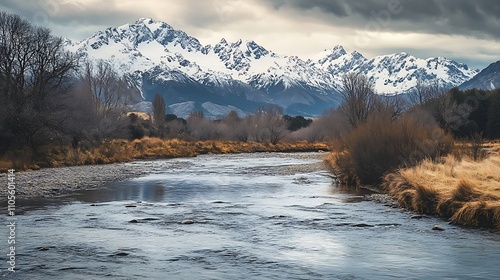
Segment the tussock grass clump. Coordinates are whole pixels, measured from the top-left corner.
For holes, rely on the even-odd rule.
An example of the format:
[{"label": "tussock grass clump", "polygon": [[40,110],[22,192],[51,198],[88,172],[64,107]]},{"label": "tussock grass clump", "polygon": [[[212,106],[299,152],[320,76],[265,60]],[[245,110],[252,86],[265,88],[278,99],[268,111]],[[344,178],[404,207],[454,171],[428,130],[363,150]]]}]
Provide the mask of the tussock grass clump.
[{"label": "tussock grass clump", "polygon": [[399,173],[391,173],[386,176],[382,185],[392,196],[396,198],[401,206],[421,213],[430,214],[436,214],[436,208],[439,201],[439,194],[437,190],[432,187],[419,183],[412,183]]},{"label": "tussock grass clump", "polygon": [[415,187],[415,195],[412,200],[412,209],[418,212],[429,214],[436,214],[436,209],[439,199],[439,194],[437,190],[431,187],[424,185],[417,184]]},{"label": "tussock grass clump", "polygon": [[456,201],[464,202],[471,201],[475,201],[481,198],[484,194],[480,191],[477,188],[472,182],[466,179],[461,179],[456,188],[454,188],[451,192],[451,198]]},{"label": "tussock grass clump", "polygon": [[500,203],[497,201],[495,202],[477,201],[465,203],[451,218],[451,220],[459,224],[466,226],[474,227],[491,228],[500,225]]},{"label": "tussock grass clump", "polygon": [[383,185],[390,195],[396,198],[403,207],[422,213],[437,214],[452,221],[465,226],[500,229],[500,156],[495,153],[480,162],[467,157],[458,160],[453,156],[448,156],[437,162],[426,160],[414,167],[403,169],[385,176]]}]

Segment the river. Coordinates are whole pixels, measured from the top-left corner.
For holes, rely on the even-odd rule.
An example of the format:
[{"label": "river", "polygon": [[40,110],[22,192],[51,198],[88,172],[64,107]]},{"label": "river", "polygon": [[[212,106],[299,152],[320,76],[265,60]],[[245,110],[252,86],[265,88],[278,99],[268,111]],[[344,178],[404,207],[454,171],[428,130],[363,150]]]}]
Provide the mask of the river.
[{"label": "river", "polygon": [[[486,231],[467,229],[452,225],[438,218],[411,219],[413,213],[364,200],[362,194],[347,192],[336,186],[328,172],[315,169],[321,160],[318,154],[264,154],[206,155],[195,158],[132,162],[150,171],[149,175],[122,182],[109,184],[105,188],[79,192],[62,198],[19,201],[17,206],[16,249],[16,273],[7,273],[7,231],[5,225],[0,233],[5,239],[0,259],[3,267],[0,278],[8,279],[268,279],[496,279],[500,274],[500,236]],[[434,225],[441,225],[446,231],[431,230]],[[2,217],[2,224],[7,224],[7,217]]]}]

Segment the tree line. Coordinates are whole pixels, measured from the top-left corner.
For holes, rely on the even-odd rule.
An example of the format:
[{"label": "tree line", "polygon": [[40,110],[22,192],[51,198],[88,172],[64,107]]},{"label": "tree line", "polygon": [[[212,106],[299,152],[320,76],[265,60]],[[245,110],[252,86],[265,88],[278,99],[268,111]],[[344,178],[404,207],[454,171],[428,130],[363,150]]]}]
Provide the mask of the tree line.
[{"label": "tree line", "polygon": [[192,141],[221,140],[247,142],[251,141],[274,144],[286,138],[290,138],[290,134],[295,131],[299,130],[310,125],[313,121],[300,116],[290,116],[284,114],[282,108],[274,105],[270,105],[257,108],[254,113],[243,116],[239,116],[236,111],[232,111],[220,119],[212,119],[205,117],[203,111],[194,111],[185,119],[180,118],[175,115],[165,113],[166,102],[160,94],[155,94],[152,104],[153,110],[152,120],[141,118],[133,112],[129,116],[131,123],[129,126],[132,139],[139,139],[146,136],[151,137],[157,137],[165,139],[178,139]]}]

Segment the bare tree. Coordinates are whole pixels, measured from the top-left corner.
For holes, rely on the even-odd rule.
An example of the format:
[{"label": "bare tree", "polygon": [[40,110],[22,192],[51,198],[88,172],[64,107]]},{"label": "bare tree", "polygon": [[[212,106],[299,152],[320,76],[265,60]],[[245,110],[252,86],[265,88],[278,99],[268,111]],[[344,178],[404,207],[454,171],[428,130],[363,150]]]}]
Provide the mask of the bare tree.
[{"label": "bare tree", "polygon": [[126,107],[129,100],[136,90],[133,85],[129,84],[125,76],[120,76],[115,72],[110,64],[104,61],[101,60],[97,61],[86,61],[83,68],[79,74],[80,91],[91,99],[92,106],[95,113],[98,117],[93,135],[94,141],[100,143],[103,139],[116,138],[127,138],[128,131],[126,128],[128,124],[128,119],[126,115]]},{"label": "bare tree", "polygon": [[288,122],[284,119],[283,115],[269,115],[268,118],[269,137],[269,142],[274,145],[275,145],[284,138],[288,133],[289,132],[287,128],[288,126]]},{"label": "bare tree", "polygon": [[355,128],[366,121],[375,103],[374,83],[370,81],[366,75],[352,72],[343,76],[342,81],[342,89],[340,92],[344,101],[340,108],[340,109],[346,117],[350,125]]},{"label": "bare tree", "polygon": [[389,120],[394,120],[401,116],[407,107],[406,103],[400,95],[396,94],[396,95],[374,96],[374,102],[372,110],[370,113],[371,117],[381,117],[385,118]]},{"label": "bare tree", "polygon": [[203,111],[196,111],[191,113],[187,120],[187,127],[191,136],[196,140],[203,140],[201,141],[217,139],[221,138],[221,134],[220,127],[215,123],[210,120],[205,118]]},{"label": "bare tree", "polygon": [[67,116],[64,123],[65,127],[65,131],[70,140],[71,144],[74,149],[78,149],[80,144],[85,141],[91,141],[96,129],[96,125],[99,121],[99,117],[94,107],[94,103],[92,99],[83,88],[81,84],[75,86],[72,90],[72,98],[67,100],[67,111],[63,113]]},{"label": "bare tree", "polygon": [[414,105],[423,105],[430,100],[438,98],[444,91],[437,79],[427,82],[426,82],[419,77],[415,86],[410,92],[409,96],[410,102]]},{"label": "bare tree", "polygon": [[1,146],[5,149],[22,147],[27,145],[34,149],[43,144],[48,143],[61,134],[63,117],[60,113],[65,105],[63,101],[67,96],[70,85],[69,79],[78,59],[64,49],[62,38],[52,36],[50,30],[34,26],[30,23],[16,15],[0,12],[0,101],[2,105],[0,117],[0,134]]},{"label": "bare tree", "polygon": [[277,144],[280,141],[287,135],[288,131],[288,123],[283,116],[283,108],[276,106],[267,106],[269,107],[258,108],[254,117],[253,118],[253,135],[255,140],[259,142],[268,142],[273,144]]},{"label": "bare tree", "polygon": [[250,137],[250,132],[252,128],[252,118],[251,116],[247,116],[239,122],[239,124],[235,129],[233,132],[237,140],[243,142],[248,142],[248,141]]},{"label": "bare tree", "polygon": [[221,123],[224,127],[224,131],[225,137],[226,138],[230,140],[240,140],[238,139],[239,129],[241,125],[242,121],[242,120],[238,115],[237,111],[231,110],[227,115],[222,118]]},{"label": "bare tree", "polygon": [[124,112],[125,106],[130,96],[130,87],[126,81],[125,77],[121,77],[113,70],[111,65],[103,60],[99,60],[95,64],[91,61],[85,62],[83,70],[80,74],[80,79],[84,87],[92,98],[95,108],[99,115],[105,116],[112,111],[117,111]]}]

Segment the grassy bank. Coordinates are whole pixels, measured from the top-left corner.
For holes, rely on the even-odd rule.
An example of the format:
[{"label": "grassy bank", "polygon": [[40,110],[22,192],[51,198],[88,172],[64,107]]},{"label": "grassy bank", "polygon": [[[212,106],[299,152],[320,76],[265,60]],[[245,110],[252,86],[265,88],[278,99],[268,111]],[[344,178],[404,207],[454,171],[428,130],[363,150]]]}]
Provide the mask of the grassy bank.
[{"label": "grassy bank", "polygon": [[[437,215],[462,226],[500,230],[500,143],[491,143],[487,145],[489,151],[484,159],[474,161],[470,152],[470,144],[464,143],[458,143],[455,148],[454,152],[446,156],[434,160],[426,159],[415,166],[407,168],[402,168],[388,173],[382,178],[382,182],[379,186],[380,190],[386,192],[398,201],[400,206],[423,214]],[[339,155],[333,151],[324,161],[334,174],[339,171],[336,164]]]},{"label": "grassy bank", "polygon": [[120,162],[127,162],[140,159],[152,159],[186,157],[191,157],[203,154],[219,154],[265,152],[291,152],[326,151],[330,149],[326,143],[312,143],[305,141],[290,142],[284,141],[274,145],[268,143],[250,142],[226,141],[203,141],[191,142],[174,139],[175,140],[165,140],[157,138],[143,138],[143,139],[131,141],[125,140],[114,140],[103,143],[96,147],[84,149],[74,149],[70,147],[45,147],[39,151],[37,155],[33,155],[31,151],[27,150],[9,152],[0,158],[0,171],[5,171],[11,168],[18,170],[35,169],[51,167],[98,164],[106,164]]},{"label": "grassy bank", "polygon": [[436,162],[426,160],[414,167],[403,169],[385,176],[382,185],[390,195],[397,199],[401,206],[421,213],[441,216],[463,226],[500,229],[500,157],[498,153],[500,145],[496,145],[488,157],[479,161],[474,161],[469,157],[458,157],[454,155],[449,155]]}]

